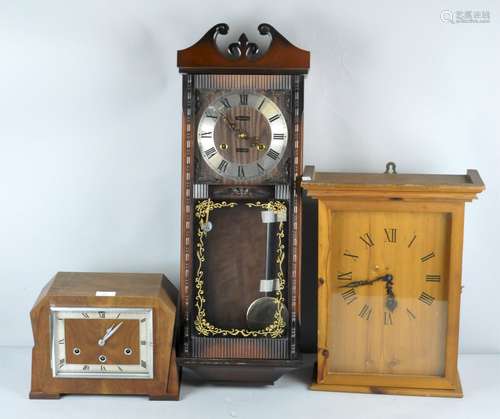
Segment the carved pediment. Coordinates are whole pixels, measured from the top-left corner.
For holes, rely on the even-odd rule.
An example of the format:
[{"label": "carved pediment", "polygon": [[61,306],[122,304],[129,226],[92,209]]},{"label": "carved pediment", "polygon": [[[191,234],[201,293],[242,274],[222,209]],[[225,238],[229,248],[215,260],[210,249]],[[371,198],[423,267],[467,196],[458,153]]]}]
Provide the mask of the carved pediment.
[{"label": "carved pediment", "polygon": [[299,74],[308,72],[309,67],[310,53],[293,45],[273,27],[267,23],[263,23],[258,26],[258,32],[263,37],[271,37],[269,46],[266,50],[256,42],[251,42],[243,32],[237,42],[230,43],[226,48],[220,49],[218,45],[219,37],[229,34],[229,26],[223,22],[212,27],[197,43],[186,49],[178,51],[178,65],[180,72],[199,73],[291,73]]}]

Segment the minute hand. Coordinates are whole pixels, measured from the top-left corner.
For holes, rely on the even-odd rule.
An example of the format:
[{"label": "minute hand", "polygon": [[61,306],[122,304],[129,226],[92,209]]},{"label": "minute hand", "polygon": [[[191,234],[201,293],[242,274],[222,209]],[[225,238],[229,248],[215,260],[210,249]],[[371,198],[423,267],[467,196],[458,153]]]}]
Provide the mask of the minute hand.
[{"label": "minute hand", "polygon": [[352,281],[346,284],[339,286],[339,288],[355,288],[361,286],[367,285],[371,285],[376,282],[379,281],[383,281],[388,282],[392,280],[392,276],[390,275],[385,275],[369,280],[362,280]]}]

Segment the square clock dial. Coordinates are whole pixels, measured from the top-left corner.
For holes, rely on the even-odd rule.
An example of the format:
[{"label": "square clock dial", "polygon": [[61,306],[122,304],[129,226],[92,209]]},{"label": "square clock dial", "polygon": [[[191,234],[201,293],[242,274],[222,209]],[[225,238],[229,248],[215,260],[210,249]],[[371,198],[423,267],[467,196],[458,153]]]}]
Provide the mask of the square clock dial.
[{"label": "square clock dial", "polygon": [[51,362],[53,377],[68,378],[126,378],[149,379],[153,378],[153,326],[152,309],[134,308],[100,308],[78,307],[50,307],[52,342]]}]

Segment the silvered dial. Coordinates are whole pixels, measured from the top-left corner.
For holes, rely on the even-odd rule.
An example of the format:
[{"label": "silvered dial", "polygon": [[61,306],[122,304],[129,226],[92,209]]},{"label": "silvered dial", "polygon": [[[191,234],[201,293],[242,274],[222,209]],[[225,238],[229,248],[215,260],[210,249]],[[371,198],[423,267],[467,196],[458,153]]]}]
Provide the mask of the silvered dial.
[{"label": "silvered dial", "polygon": [[197,134],[199,150],[203,158],[209,167],[221,176],[238,180],[244,180],[264,176],[276,167],[285,154],[288,137],[288,127],[284,116],[275,102],[263,95],[241,91],[221,96],[209,104],[203,112],[199,122]]},{"label": "silvered dial", "polygon": [[153,355],[153,314],[151,308],[125,308],[51,307],[50,312],[52,343],[51,361],[53,377],[62,378],[103,378],[152,379],[154,374]]}]

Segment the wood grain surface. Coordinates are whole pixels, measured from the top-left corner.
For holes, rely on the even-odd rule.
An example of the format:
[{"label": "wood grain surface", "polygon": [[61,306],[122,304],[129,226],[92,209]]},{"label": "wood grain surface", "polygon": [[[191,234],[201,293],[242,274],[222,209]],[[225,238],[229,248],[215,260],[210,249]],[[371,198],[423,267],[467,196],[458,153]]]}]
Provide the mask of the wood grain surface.
[{"label": "wood grain surface", "polygon": [[[167,278],[161,274],[91,273],[59,272],[43,289],[30,313],[35,345],[32,351],[32,369],[30,399],[49,399],[58,398],[64,394],[128,394],[147,395],[153,400],[178,400],[179,392],[179,377],[176,363],[175,342],[175,332],[177,291]],[[154,379],[118,379],[54,378],[52,374],[51,361],[51,336],[49,319],[51,306],[60,307],[107,307],[140,308],[151,307],[153,311],[154,345]],[[96,297],[96,291],[115,291],[116,297]],[[93,332],[87,331],[85,339],[95,338]],[[134,327],[131,323],[126,329],[133,334]],[[72,324],[72,332],[77,332],[77,324]]]},{"label": "wood grain surface", "polygon": [[260,210],[241,204],[234,208],[224,208],[215,210],[211,214],[211,221],[214,227],[207,237],[206,254],[206,303],[208,319],[216,326],[226,328],[247,328],[246,312],[252,301],[264,295],[259,290],[261,280],[265,275],[266,227],[261,221]]},{"label": "wood grain surface", "polygon": [[[463,397],[457,368],[464,213],[464,202],[474,199],[485,187],[477,171],[469,170],[466,175],[426,175],[317,173],[307,169],[308,177],[302,184],[308,195],[318,199],[318,345],[316,381],[311,388],[322,390]],[[339,287],[352,281],[373,279],[389,273],[393,275],[393,290],[399,305],[392,311],[385,306],[387,295],[383,281],[350,289]]]},{"label": "wood grain surface", "polygon": [[[113,337],[108,340],[104,346],[98,346],[98,340],[105,335],[107,329],[118,322],[114,320],[80,319],[65,319],[66,362],[70,364],[95,364],[99,363],[98,357],[103,354],[107,359],[106,364],[138,364],[140,360],[139,320],[121,320],[122,324]],[[124,352],[126,348],[130,348],[133,352],[128,357]],[[79,349],[80,353],[77,356],[74,352],[75,347]]]}]

